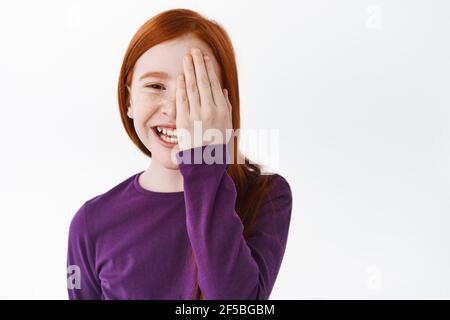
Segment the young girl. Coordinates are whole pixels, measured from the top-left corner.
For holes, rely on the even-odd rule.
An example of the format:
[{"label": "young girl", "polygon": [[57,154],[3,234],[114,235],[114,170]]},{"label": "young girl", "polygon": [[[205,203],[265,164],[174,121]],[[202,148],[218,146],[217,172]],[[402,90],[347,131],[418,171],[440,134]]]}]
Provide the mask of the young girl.
[{"label": "young girl", "polygon": [[[148,169],[133,175],[108,191],[85,202],[75,215],[70,225],[68,253],[68,291],[70,299],[268,299],[274,285],[286,247],[292,207],[292,196],[289,184],[280,174],[263,174],[259,165],[239,160],[238,137],[226,137],[226,131],[240,128],[239,95],[237,69],[232,45],[228,36],[221,26],[191,10],[178,9],[162,12],[145,23],[134,36],[125,55],[120,75],[118,89],[119,110],[126,132],[138,148],[152,159]],[[212,129],[216,133],[214,143],[200,134],[200,140],[195,138],[200,123],[202,133]],[[205,154],[213,155],[215,162],[207,160]]]}]

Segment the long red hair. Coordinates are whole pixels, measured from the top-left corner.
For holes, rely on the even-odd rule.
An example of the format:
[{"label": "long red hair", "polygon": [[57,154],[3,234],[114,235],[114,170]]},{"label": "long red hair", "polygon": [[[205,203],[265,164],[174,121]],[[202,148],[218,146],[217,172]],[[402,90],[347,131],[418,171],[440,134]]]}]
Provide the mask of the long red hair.
[{"label": "long red hair", "polygon": [[[127,116],[127,107],[129,103],[129,93],[126,86],[131,86],[131,81],[135,64],[141,55],[152,47],[160,43],[189,34],[194,36],[206,43],[211,49],[220,66],[223,86],[228,90],[229,99],[232,105],[232,121],[234,130],[240,129],[240,111],[237,67],[233,47],[227,32],[216,22],[208,19],[194,11],[186,9],[172,9],[160,13],[143,24],[135,34],[131,40],[124,57],[120,73],[118,85],[118,102],[121,119],[127,133],[136,146],[145,154],[151,157],[151,153],[139,139],[135,130],[132,119]],[[228,167],[227,172],[235,183],[237,194],[235,209],[240,217],[244,227],[244,238],[248,235],[250,228],[254,223],[267,187],[268,175],[261,174],[261,165],[250,163],[249,159],[238,154],[239,148],[239,136],[233,137],[232,148],[233,161]],[[196,284],[196,293],[194,299],[204,299],[197,279]],[[195,264],[195,255],[192,251],[192,257]],[[238,164],[238,156],[243,158]]]}]

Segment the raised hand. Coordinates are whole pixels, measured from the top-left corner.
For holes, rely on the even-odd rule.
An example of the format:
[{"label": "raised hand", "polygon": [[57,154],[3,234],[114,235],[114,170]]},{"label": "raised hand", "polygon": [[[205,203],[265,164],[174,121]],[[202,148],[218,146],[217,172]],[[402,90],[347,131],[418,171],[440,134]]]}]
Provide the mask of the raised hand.
[{"label": "raised hand", "polygon": [[228,93],[226,89],[222,89],[218,78],[214,70],[212,59],[206,55],[204,56],[199,48],[192,48],[190,54],[186,54],[183,59],[184,73],[179,75],[177,80],[176,101],[176,131],[178,138],[178,142],[179,150],[184,150],[213,143],[228,143],[230,136],[226,131],[232,129],[232,107],[228,97]]}]

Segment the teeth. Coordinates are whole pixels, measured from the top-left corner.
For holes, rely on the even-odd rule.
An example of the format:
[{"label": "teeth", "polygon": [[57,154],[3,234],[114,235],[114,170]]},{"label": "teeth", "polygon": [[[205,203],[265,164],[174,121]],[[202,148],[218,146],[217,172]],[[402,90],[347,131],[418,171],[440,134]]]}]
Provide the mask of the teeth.
[{"label": "teeth", "polygon": [[178,141],[179,140],[175,137],[168,137],[163,134],[160,134],[159,137],[163,140],[167,142],[173,143],[177,143]]},{"label": "teeth", "polygon": [[176,128],[175,130],[169,129],[170,128],[157,127],[157,131],[161,133],[161,132],[166,135],[175,137],[177,136],[176,132]]}]

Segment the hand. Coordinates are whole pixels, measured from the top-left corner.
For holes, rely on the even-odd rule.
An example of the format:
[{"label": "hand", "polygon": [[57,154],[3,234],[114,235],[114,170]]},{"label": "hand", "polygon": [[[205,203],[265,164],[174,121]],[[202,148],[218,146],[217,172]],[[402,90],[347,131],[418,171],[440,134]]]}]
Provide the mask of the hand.
[{"label": "hand", "polygon": [[[222,143],[227,144],[231,136],[227,138],[227,129],[232,130],[232,121],[231,104],[228,97],[228,90],[222,89],[219,80],[214,70],[212,61],[210,57],[204,57],[199,48],[192,48],[191,54],[186,54],[183,59],[184,73],[179,75],[177,80],[176,99],[176,130],[178,138],[179,151],[215,143]],[[215,140],[208,139],[209,134],[212,134]]]}]

